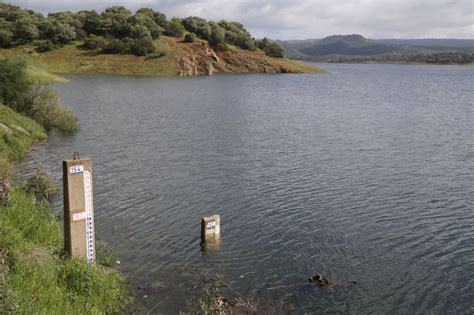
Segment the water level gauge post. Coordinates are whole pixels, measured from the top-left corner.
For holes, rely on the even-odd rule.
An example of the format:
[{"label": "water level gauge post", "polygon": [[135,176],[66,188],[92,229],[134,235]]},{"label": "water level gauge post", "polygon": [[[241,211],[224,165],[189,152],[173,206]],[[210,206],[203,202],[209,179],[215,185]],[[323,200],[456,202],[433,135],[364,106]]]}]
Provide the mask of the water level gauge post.
[{"label": "water level gauge post", "polygon": [[64,245],[66,253],[71,257],[85,259],[90,263],[95,262],[95,241],[94,220],[93,199],[92,176],[92,164],[90,158],[80,158],[75,153],[74,160],[63,160],[63,177],[64,199]]}]

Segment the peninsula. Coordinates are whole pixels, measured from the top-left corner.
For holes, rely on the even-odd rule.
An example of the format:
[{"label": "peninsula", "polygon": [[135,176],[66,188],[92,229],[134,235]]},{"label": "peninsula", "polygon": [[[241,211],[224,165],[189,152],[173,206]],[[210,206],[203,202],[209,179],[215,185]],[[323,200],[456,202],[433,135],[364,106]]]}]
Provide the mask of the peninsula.
[{"label": "peninsula", "polygon": [[47,17],[30,10],[24,10],[17,6],[0,3],[0,58],[23,60],[31,67],[53,73],[65,74],[69,73],[88,74],[181,76],[211,75],[217,72],[232,73],[325,73],[325,71],[316,67],[283,58],[283,50],[278,43],[265,39],[255,40],[241,23],[222,20],[218,22],[207,21],[199,17],[175,18],[168,20],[164,14],[148,8],[140,9],[134,14],[123,6],[114,6],[106,9],[102,12],[90,11],[49,13]]}]

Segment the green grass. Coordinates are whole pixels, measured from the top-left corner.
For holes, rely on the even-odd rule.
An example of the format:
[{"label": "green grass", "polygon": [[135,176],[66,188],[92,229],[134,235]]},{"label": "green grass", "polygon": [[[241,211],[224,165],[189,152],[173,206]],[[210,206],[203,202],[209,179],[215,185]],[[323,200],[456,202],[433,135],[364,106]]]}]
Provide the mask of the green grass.
[{"label": "green grass", "polygon": [[33,120],[17,113],[7,106],[0,104],[0,176],[7,176],[9,172],[9,161],[18,159],[24,156],[28,151],[31,145],[47,138],[47,136],[43,128]]},{"label": "green grass", "polygon": [[44,69],[30,65],[26,67],[26,70],[27,74],[34,84],[40,85],[44,84],[55,83],[66,83],[69,81],[68,80],[58,75],[53,74]]},{"label": "green grass", "polygon": [[123,310],[128,301],[128,290],[125,278],[116,271],[104,267],[89,265],[84,261],[73,259],[61,259],[61,253],[63,238],[61,228],[48,203],[32,203],[32,196],[18,190],[11,193],[9,206],[0,208],[0,248],[4,258],[4,270],[8,268],[7,282],[9,286],[4,286],[0,302],[0,313],[14,312],[20,314],[95,314],[114,313]]}]

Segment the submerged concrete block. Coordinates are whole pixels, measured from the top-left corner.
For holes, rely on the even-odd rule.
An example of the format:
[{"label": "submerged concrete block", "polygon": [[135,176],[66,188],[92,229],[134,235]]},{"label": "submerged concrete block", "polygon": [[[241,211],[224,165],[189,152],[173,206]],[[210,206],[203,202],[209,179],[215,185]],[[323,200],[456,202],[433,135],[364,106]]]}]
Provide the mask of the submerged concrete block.
[{"label": "submerged concrete block", "polygon": [[210,239],[216,239],[220,237],[220,216],[218,215],[211,215],[213,216],[203,217],[201,223],[201,238],[203,242]]}]

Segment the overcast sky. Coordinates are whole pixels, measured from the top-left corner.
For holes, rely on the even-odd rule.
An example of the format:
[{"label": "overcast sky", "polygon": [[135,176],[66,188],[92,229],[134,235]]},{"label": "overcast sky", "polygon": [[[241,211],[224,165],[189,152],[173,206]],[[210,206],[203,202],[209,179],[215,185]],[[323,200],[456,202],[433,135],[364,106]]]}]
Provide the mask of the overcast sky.
[{"label": "overcast sky", "polygon": [[134,11],[141,7],[149,7],[162,12],[169,18],[174,16],[183,17],[193,15],[212,20],[226,19],[240,21],[257,39],[265,36],[275,39],[294,39],[321,38],[329,35],[358,33],[370,38],[474,38],[474,16],[473,12],[474,0],[262,0],[113,0],[9,0],[5,2],[44,13],[69,10],[74,11],[89,9],[101,11],[106,7],[114,5],[123,5]]}]

